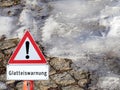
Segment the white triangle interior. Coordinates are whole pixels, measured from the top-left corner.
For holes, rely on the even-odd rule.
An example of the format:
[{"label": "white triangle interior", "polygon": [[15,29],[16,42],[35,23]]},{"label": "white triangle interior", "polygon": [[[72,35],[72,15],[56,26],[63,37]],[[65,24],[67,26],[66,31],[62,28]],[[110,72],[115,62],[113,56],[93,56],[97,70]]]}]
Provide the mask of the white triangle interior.
[{"label": "white triangle interior", "polygon": [[[15,58],[15,60],[41,60],[41,59],[34,47],[29,39],[30,38],[26,38],[25,42],[23,44],[17,54]],[[29,54],[29,59],[26,59],[27,52],[26,49],[26,43],[25,45],[26,41],[29,41],[29,51],[28,56]]]}]

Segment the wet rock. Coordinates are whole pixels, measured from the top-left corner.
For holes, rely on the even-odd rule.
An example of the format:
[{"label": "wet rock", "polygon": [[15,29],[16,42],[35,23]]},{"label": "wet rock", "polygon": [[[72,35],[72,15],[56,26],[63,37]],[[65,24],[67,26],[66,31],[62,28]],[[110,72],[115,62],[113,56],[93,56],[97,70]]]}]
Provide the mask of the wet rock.
[{"label": "wet rock", "polygon": [[4,55],[1,51],[0,54],[0,59],[3,59]]},{"label": "wet rock", "polygon": [[98,90],[98,87],[94,85],[95,86],[89,87],[89,89],[87,90]]},{"label": "wet rock", "polygon": [[0,7],[9,7],[15,5],[20,4],[20,1],[22,0],[0,0]]},{"label": "wet rock", "polygon": [[4,35],[3,34],[0,38],[0,42],[1,41],[5,40],[6,36]]},{"label": "wet rock", "polygon": [[40,90],[41,83],[39,82],[41,81],[34,81],[34,90]]},{"label": "wet rock", "polygon": [[50,67],[50,70],[49,75],[52,75],[56,73],[56,71],[52,68],[54,67]]},{"label": "wet rock", "polygon": [[6,67],[2,66],[0,66],[0,75],[6,73]]},{"label": "wet rock", "polygon": [[48,81],[41,81],[40,85],[40,89],[43,90],[47,90],[51,88],[57,88],[57,85],[55,84],[56,83],[51,80],[46,80]]},{"label": "wet rock", "polygon": [[21,90],[16,86],[19,85],[18,81],[13,81],[15,80],[11,81],[7,81],[6,83],[8,88],[8,90]]},{"label": "wet rock", "polygon": [[5,83],[6,79],[6,74],[1,74],[0,77],[0,81],[4,81]]},{"label": "wet rock", "polygon": [[67,59],[58,58],[54,57],[55,58],[51,58],[50,61],[50,65],[53,66],[54,69],[60,71],[70,70],[71,68],[71,60]]},{"label": "wet rock", "polygon": [[64,86],[72,84],[76,83],[75,82],[74,78],[72,78],[72,76],[66,72],[58,74],[56,74],[50,77],[58,84]]},{"label": "wet rock", "polygon": [[48,81],[41,81],[41,85],[52,87],[57,87],[57,85],[55,84],[56,83],[51,80],[46,80]]},{"label": "wet rock", "polygon": [[3,63],[1,63],[4,58],[4,54],[1,52],[0,51],[0,66],[4,66],[2,65],[1,64]]},{"label": "wet rock", "polygon": [[62,90],[83,90],[85,89],[81,88],[77,85],[70,85],[72,86],[62,87]]},{"label": "wet rock", "polygon": [[81,69],[77,70],[71,70],[70,73],[75,79],[79,80],[83,79],[88,78],[89,74],[89,72]]},{"label": "wet rock", "polygon": [[5,55],[9,55],[12,54],[15,48],[11,48],[3,51]]},{"label": "wet rock", "polygon": [[15,80],[9,80],[11,81],[7,81],[6,84],[11,84],[15,83]]},{"label": "wet rock", "polygon": [[48,88],[46,87],[42,87],[39,89],[37,90],[61,90],[57,87],[52,87]]},{"label": "wet rock", "polygon": [[9,49],[15,47],[19,40],[18,38],[14,39],[5,40],[1,42],[0,43],[0,49],[3,50]]},{"label": "wet rock", "polygon": [[82,79],[78,81],[78,85],[81,87],[86,87],[89,81],[87,80],[89,79]]},{"label": "wet rock", "polygon": [[23,86],[23,82],[19,82],[19,83],[15,85],[17,86],[13,88],[17,88],[14,90],[22,90]]},{"label": "wet rock", "polygon": [[90,82],[88,88],[89,86],[89,90],[97,90],[97,89],[96,85],[99,80],[98,81],[99,77],[98,73],[97,73],[93,71],[91,72],[90,73],[90,78],[89,76]]},{"label": "wet rock", "polygon": [[7,55],[6,54],[2,62],[4,67],[6,67],[7,64],[8,66],[8,61],[10,58],[11,54]]}]

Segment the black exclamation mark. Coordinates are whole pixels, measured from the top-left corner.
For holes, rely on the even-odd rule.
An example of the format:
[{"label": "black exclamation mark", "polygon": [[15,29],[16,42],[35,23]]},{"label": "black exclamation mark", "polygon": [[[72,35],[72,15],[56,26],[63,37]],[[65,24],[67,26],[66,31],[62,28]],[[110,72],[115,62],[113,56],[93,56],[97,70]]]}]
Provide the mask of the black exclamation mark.
[{"label": "black exclamation mark", "polygon": [[26,43],[26,55],[27,53],[26,58],[27,59],[29,59],[29,54],[28,56],[29,52],[29,41],[26,41],[25,45]]}]

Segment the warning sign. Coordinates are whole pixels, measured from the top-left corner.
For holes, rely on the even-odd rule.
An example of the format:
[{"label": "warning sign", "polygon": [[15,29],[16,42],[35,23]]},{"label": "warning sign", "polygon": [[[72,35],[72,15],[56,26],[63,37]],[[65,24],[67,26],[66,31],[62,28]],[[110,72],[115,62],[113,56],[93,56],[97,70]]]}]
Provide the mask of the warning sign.
[{"label": "warning sign", "polygon": [[25,34],[19,43],[17,47],[11,57],[8,63],[9,64],[11,65],[7,65],[7,80],[48,80],[49,74],[49,67],[46,63],[45,57],[43,55],[38,46],[34,40],[28,30]]},{"label": "warning sign", "polygon": [[30,64],[34,63],[39,64],[45,64],[46,62],[46,61],[42,53],[37,45],[33,39],[30,33],[27,31],[22,39],[18,45],[16,49],[10,59],[8,63],[11,64]]}]

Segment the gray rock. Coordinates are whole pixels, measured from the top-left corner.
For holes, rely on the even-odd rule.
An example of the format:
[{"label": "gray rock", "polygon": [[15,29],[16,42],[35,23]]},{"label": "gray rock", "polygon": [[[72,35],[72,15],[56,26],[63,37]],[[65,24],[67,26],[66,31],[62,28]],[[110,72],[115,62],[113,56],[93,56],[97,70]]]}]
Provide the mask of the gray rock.
[{"label": "gray rock", "polygon": [[34,90],[40,90],[41,83],[39,82],[41,81],[34,81]]},{"label": "gray rock", "polygon": [[87,73],[89,72],[81,69],[78,70],[71,70],[70,73],[74,78],[78,80],[88,78],[89,73]]},{"label": "gray rock", "polygon": [[48,90],[50,88],[57,88],[57,85],[55,84],[56,83],[51,80],[46,80],[48,81],[41,81],[41,83],[39,85],[40,89],[43,90]]},{"label": "gray rock", "polygon": [[4,56],[4,55],[1,51],[0,53],[0,61],[3,60]]},{"label": "gray rock", "polygon": [[59,58],[53,57],[55,58],[51,58],[50,61],[50,65],[54,67],[53,68],[59,71],[61,71],[70,70],[71,68],[71,60],[67,59]]},{"label": "gray rock", "polygon": [[14,80],[10,80],[5,83],[7,84],[12,84],[16,81]]},{"label": "gray rock", "polygon": [[8,7],[19,4],[21,0],[0,0],[0,7]]},{"label": "gray rock", "polygon": [[56,73],[56,72],[51,66],[50,69],[49,75],[52,75]]},{"label": "gray rock", "polygon": [[1,67],[5,66],[3,64],[4,60],[3,62],[4,58],[4,54],[0,51],[0,69],[1,71]]},{"label": "gray rock", "polygon": [[52,87],[57,87],[57,85],[55,84],[56,83],[51,80],[46,80],[48,81],[41,81],[41,85]]},{"label": "gray rock", "polygon": [[6,81],[6,74],[1,74],[0,77],[0,81]]},{"label": "gray rock", "polygon": [[18,39],[16,38],[17,39],[13,39],[5,40],[1,42],[0,43],[0,49],[3,50],[9,49],[15,47],[16,45],[17,43],[18,45]]},{"label": "gray rock", "polygon": [[9,48],[11,49],[4,50],[4,54],[8,55],[11,54],[13,53],[11,52],[13,52],[15,48]]},{"label": "gray rock", "polygon": [[78,81],[78,85],[81,87],[86,87],[89,82],[88,79],[82,79]]},{"label": "gray rock", "polygon": [[58,74],[56,74],[51,76],[52,79],[58,84],[62,86],[71,85],[69,84],[74,84],[75,82],[75,81],[71,75],[66,72]]},{"label": "gray rock", "polygon": [[62,90],[83,90],[85,89],[81,88],[77,85],[70,85],[72,86],[62,87]]},{"label": "gray rock", "polygon": [[19,82],[16,86],[15,88],[18,90],[22,90],[23,86],[23,82]]},{"label": "gray rock", "polygon": [[6,67],[2,66],[0,66],[0,75],[3,74],[7,73],[6,72]]}]

